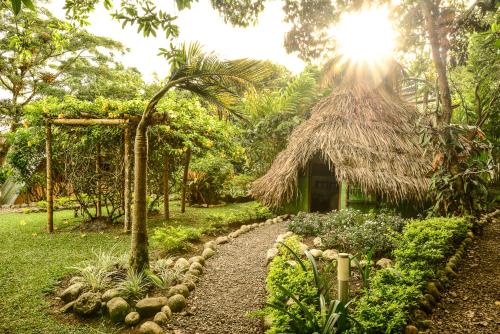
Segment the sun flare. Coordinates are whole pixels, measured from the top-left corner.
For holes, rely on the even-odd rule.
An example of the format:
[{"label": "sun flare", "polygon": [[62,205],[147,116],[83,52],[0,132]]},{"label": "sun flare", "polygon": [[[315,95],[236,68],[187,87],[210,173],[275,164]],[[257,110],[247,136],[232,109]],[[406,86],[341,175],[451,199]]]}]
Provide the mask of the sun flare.
[{"label": "sun flare", "polygon": [[391,21],[389,18],[389,9],[385,6],[374,8],[367,8],[358,12],[344,13],[341,17],[339,23],[332,30],[332,35],[336,42],[336,48],[338,53],[347,61],[358,63],[377,63],[390,58],[394,50],[395,44],[395,32]]}]

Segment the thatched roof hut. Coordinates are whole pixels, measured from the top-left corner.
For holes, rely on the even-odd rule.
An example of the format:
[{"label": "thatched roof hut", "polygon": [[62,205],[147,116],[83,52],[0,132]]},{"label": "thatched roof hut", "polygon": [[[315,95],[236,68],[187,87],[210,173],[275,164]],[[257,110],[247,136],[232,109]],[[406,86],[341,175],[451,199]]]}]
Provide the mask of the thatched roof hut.
[{"label": "thatched roof hut", "polygon": [[320,159],[325,163],[338,182],[348,182],[357,186],[366,194],[377,194],[394,203],[409,199],[425,199],[429,181],[426,175],[430,171],[431,164],[418,144],[418,134],[415,126],[419,115],[416,109],[382,86],[370,89],[368,85],[351,85],[335,89],[332,94],[324,98],[313,108],[310,118],[297,127],[290,136],[288,146],[276,158],[267,174],[255,181],[252,187],[252,195],[264,204],[275,208],[292,201],[298,194],[299,177],[308,168],[308,164],[314,159]]}]

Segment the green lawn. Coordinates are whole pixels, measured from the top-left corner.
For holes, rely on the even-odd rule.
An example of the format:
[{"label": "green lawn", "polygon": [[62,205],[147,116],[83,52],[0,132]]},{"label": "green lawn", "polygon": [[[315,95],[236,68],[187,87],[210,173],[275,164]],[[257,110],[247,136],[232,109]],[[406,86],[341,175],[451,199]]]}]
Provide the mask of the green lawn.
[{"label": "green lawn", "polygon": [[[79,219],[73,219],[73,211],[57,211],[54,216],[56,231],[54,235],[48,235],[45,230],[46,213],[34,213],[28,214],[18,213],[0,214],[0,333],[113,333],[117,330],[101,324],[91,326],[63,323],[47,313],[49,303],[44,296],[63,277],[72,271],[69,267],[92,257],[92,250],[115,248],[118,252],[127,252],[129,245],[130,237],[121,233],[120,229],[104,233],[94,232],[83,233],[72,229],[79,223]],[[158,217],[152,217],[149,227],[168,225],[186,225],[207,229],[215,220],[224,225],[240,218],[247,219],[254,217],[259,208],[254,202],[241,204],[231,204],[223,207],[209,208],[187,208],[186,214],[179,214],[178,202],[172,202],[172,221],[166,222]]]}]

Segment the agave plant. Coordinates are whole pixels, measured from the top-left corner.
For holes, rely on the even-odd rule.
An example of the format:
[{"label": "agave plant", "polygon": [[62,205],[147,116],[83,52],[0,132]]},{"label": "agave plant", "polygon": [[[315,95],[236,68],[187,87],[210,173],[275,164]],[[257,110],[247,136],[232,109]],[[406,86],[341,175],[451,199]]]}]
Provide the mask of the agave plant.
[{"label": "agave plant", "polygon": [[[290,312],[287,302],[281,302],[267,303],[268,306],[286,314],[290,317],[290,325],[296,334],[332,334],[343,333],[350,328],[354,326],[358,326],[357,322],[348,314],[348,307],[352,301],[345,304],[338,300],[332,299],[330,293],[331,285],[330,281],[324,274],[320,272],[313,256],[307,250],[305,254],[311,265],[314,276],[314,282],[317,292],[317,303],[316,307],[319,311],[320,316],[318,317],[310,311],[310,305],[303,302],[298,297],[281,285],[277,285],[281,291],[298,306],[301,312],[300,317]],[[292,255],[303,270],[307,270],[307,266],[298,254],[291,249],[287,244],[280,243],[289,250]]]}]

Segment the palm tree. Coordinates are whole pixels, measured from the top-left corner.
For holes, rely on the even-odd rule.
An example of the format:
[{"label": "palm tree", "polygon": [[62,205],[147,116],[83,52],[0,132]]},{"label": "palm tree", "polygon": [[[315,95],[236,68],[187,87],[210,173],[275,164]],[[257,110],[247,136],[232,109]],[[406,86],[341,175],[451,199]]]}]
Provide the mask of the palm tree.
[{"label": "palm tree", "polygon": [[134,208],[133,212],[130,263],[130,269],[139,272],[149,267],[149,262],[147,228],[146,186],[147,182],[147,131],[151,116],[155,111],[156,105],[170,89],[180,89],[189,91],[199,96],[208,102],[218,107],[233,112],[232,106],[244,91],[264,81],[271,73],[269,66],[263,62],[249,59],[227,60],[220,60],[214,53],[204,53],[199,43],[187,45],[183,44],[177,49],[168,53],[171,66],[171,73],[163,86],[154,96],[148,104],[137,127],[134,146]]}]

